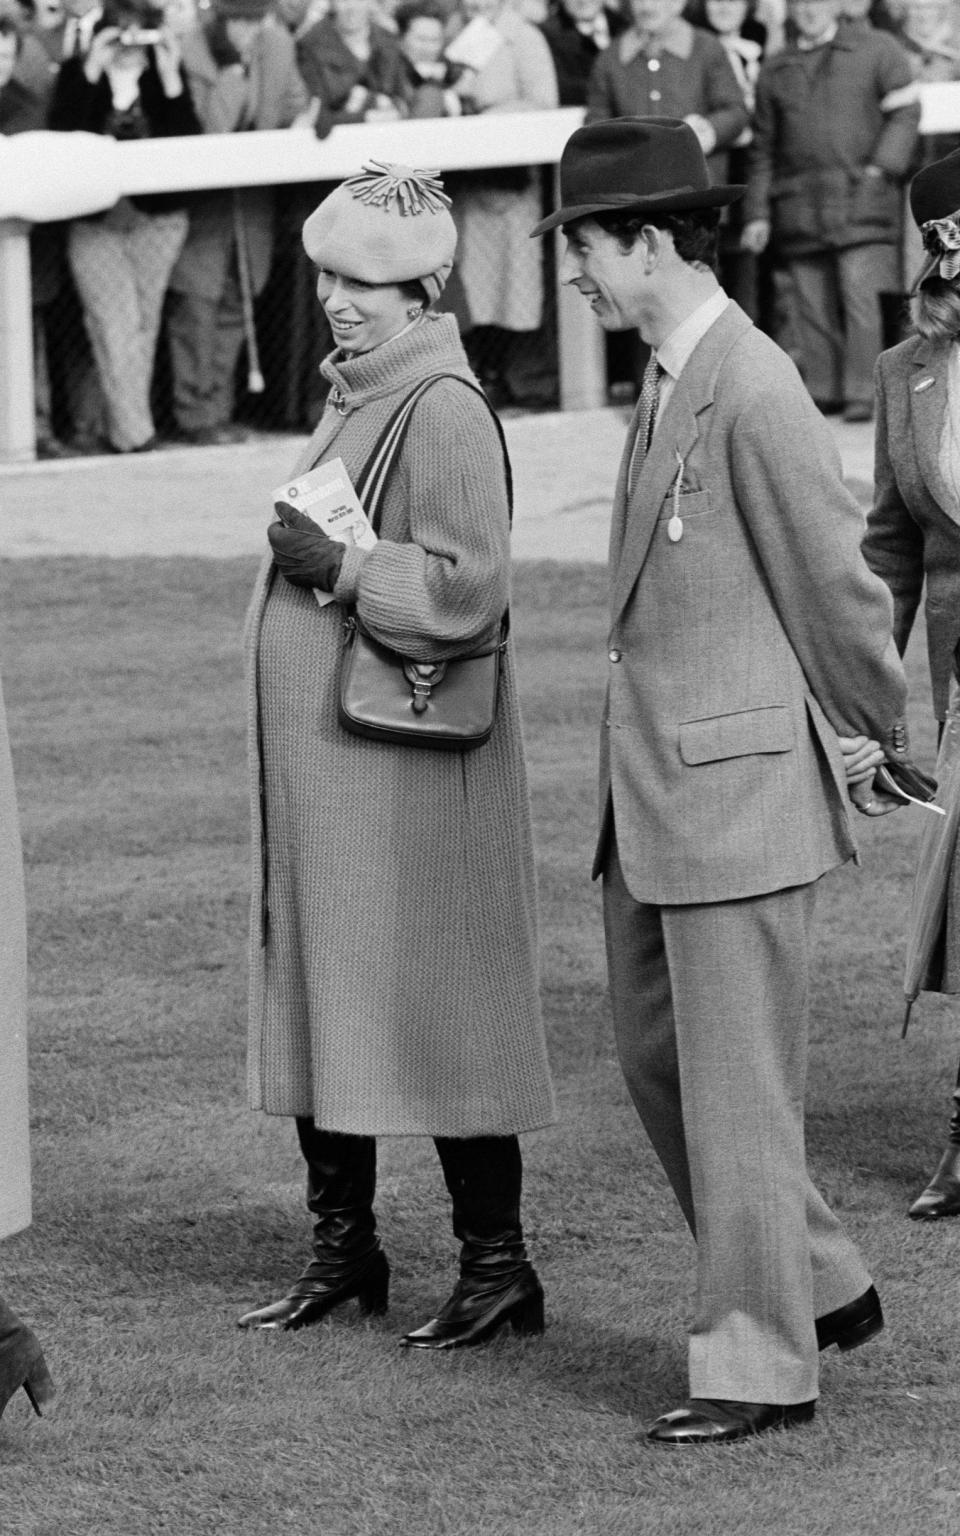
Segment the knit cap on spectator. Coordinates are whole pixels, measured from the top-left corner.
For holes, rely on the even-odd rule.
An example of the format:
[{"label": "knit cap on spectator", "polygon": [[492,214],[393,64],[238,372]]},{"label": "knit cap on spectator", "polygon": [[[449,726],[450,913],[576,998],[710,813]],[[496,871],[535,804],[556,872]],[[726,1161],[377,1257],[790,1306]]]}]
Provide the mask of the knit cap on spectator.
[{"label": "knit cap on spectator", "polygon": [[[272,493],[276,514],[285,525],[303,530],[319,528],[329,537],[345,545],[371,549],[378,541],[341,458],[337,457],[321,464],[276,489]],[[332,595],[315,589],[314,595],[321,607],[334,600]]]}]

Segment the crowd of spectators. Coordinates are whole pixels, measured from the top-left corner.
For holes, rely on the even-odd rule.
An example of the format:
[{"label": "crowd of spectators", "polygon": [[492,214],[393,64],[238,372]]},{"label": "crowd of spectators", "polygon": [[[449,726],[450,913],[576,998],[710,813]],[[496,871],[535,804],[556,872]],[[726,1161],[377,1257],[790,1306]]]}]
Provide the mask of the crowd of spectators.
[{"label": "crowd of spectators", "polygon": [[[915,82],[960,79],[960,0],[572,0],[165,0],[0,0],[0,133],[45,127],[138,138],[300,127],[324,136],[337,124],[584,106],[588,119],[637,114],[682,117],[694,128],[717,181],[744,181],[750,190],[721,228],[722,279],[729,292],[793,353],[820,407],[858,419],[870,414],[872,361],[891,331],[901,290],[903,184],[925,156],[943,154],[950,143],[920,143]],[[32,251],[38,446],[43,455],[105,447],[121,452],[148,450],[159,440],[151,412],[151,383],[162,328],[171,407],[163,435],[194,443],[230,442],[244,433],[236,420],[238,367],[279,248],[290,235],[270,189],[132,196],[103,214],[34,230]],[[497,407],[554,404],[552,288],[540,243],[529,239],[546,188],[538,168],[510,167],[449,177],[460,236],[457,277],[444,301],[457,315],[473,364]],[[82,313],[88,356],[62,357],[50,316],[72,302]],[[60,432],[53,418],[51,374],[55,379]]]}]

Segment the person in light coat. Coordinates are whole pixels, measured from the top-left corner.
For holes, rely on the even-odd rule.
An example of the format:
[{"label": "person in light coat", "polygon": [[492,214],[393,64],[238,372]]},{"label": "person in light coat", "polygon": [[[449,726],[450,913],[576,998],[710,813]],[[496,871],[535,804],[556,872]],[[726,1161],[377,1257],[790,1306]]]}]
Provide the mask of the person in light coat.
[{"label": "person in light coat", "polygon": [[496,421],[471,375],[453,317],[430,313],[451,269],[457,233],[438,183],[426,174],[390,164],[347,179],[306,220],[303,237],[337,349],[323,364],[331,396],[296,472],[340,457],[354,484],[397,407],[423,379],[440,374],[417,404],[383,498],[379,543],[365,550],[275,523],[248,617],[247,662],[255,851],[252,917],[249,1082],[253,1108],[294,1119],[308,1172],[308,1206],[314,1217],[314,1258],[284,1298],[243,1315],[241,1328],[287,1330],[310,1325],[353,1296],[367,1313],[386,1310],[390,1272],[375,1224],[376,1136],[429,1136],[435,1140],[461,1245],[459,1282],[438,1315],[403,1339],[410,1348],[447,1348],[480,1343],[505,1324],[527,1334],[543,1328],[543,1292],[525,1250],[520,1214],[522,1164],[517,1133],[550,1123],[554,1110],[538,996],[537,923],[532,841],[512,644],[507,642],[494,734],[474,751],[441,751],[362,739],[339,724],[337,687],[345,613],[353,611],[379,643],[416,660],[454,659],[496,641],[509,593],[508,481]]},{"label": "person in light coat", "polygon": [[[3,699],[0,693],[0,1240],[30,1223],[30,1181],[26,1041],[27,1018],[26,1001],[27,960],[26,913],[20,833],[12,765]],[[54,1386],[40,1345],[33,1332],[0,1295],[0,1417],[14,1394],[22,1387],[39,1417],[42,1406],[54,1396]]]}]

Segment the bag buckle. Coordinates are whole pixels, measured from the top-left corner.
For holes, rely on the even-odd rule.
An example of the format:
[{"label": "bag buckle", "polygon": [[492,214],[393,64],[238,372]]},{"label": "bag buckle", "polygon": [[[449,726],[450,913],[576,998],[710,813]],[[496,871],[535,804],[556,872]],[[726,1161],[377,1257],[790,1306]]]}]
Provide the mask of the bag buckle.
[{"label": "bag buckle", "polygon": [[412,694],[411,700],[413,712],[418,715],[425,712],[429,704],[432,691],[443,679],[446,669],[446,663],[442,661],[434,663],[420,663],[408,660],[404,664],[404,673],[411,686]]}]

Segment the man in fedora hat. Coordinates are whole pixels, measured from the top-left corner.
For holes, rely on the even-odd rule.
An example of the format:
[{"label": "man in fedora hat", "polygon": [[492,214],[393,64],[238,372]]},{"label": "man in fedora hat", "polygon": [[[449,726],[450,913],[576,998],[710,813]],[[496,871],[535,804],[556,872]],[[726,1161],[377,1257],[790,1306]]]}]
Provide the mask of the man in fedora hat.
[{"label": "man in fedora hat", "polygon": [[871,815],[885,810],[871,786],[878,762],[906,758],[903,674],[891,640],[891,600],[859,554],[863,518],[843,482],[835,444],[788,358],[726,297],[714,274],[719,213],[743,188],[712,185],[693,129],[677,120],[630,118],[592,124],[573,133],[560,160],[561,208],[533,232],[561,226],[567,241],[561,280],[577,288],[607,330],[636,328],[652,352],[621,464],[612,517],[608,688],[601,744],[601,828],[593,874],[601,876],[615,1032],[626,1083],[697,1242],[697,1294],[689,1354],[690,1400],[652,1425],[650,1439],[671,1446],[724,1442],[813,1418],[819,1347],[855,1348],[882,1327],[881,1305],[861,1259],[806,1174],[803,1119],[810,932],[815,881],[854,855],[848,783]]}]

